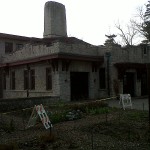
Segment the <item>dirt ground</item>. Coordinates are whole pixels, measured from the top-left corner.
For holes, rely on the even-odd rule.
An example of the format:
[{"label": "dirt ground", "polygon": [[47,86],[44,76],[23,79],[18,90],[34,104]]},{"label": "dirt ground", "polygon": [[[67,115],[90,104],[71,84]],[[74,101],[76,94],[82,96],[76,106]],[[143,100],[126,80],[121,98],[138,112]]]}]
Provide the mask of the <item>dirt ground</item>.
[{"label": "dirt ground", "polygon": [[[53,125],[51,136],[50,135],[50,130],[46,130],[40,122],[34,127],[27,130],[16,130],[16,129],[12,132],[6,132],[1,129],[0,132],[0,146],[4,146],[1,144],[6,144],[15,149],[24,150],[66,150],[70,149],[81,150],[135,150],[148,150],[150,149],[148,129],[148,120],[147,113],[140,111],[141,112],[131,111],[121,111],[116,110],[111,112],[107,114],[87,115],[83,115],[81,119],[70,121],[61,122]],[[140,118],[139,116],[140,113]]]}]

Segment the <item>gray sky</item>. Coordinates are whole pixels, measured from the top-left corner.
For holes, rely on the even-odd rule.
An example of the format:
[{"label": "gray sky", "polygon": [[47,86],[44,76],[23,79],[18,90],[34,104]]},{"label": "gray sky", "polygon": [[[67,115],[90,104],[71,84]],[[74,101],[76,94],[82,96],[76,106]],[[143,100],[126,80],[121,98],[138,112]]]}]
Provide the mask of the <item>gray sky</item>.
[{"label": "gray sky", "polygon": [[[122,23],[127,23],[136,13],[137,7],[142,6],[147,3],[148,0],[54,0],[61,3],[65,5],[66,9],[67,23],[67,30],[68,36],[73,36],[95,45],[102,45],[106,40],[105,34],[110,34],[117,33],[116,29],[115,29],[114,25],[118,20]],[[44,29],[44,5],[47,0],[0,0],[0,19],[1,17],[0,26],[0,32],[5,33],[25,36],[42,38]]]}]

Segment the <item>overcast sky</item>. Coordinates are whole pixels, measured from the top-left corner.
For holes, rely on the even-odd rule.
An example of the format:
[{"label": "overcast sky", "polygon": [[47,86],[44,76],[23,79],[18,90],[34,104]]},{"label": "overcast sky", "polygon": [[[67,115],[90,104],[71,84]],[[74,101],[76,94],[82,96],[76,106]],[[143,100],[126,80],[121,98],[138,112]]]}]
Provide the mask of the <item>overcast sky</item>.
[{"label": "overcast sky", "polygon": [[[95,45],[102,45],[106,40],[105,34],[112,34],[116,32],[114,25],[118,20],[123,23],[128,22],[136,13],[137,7],[142,6],[147,3],[148,0],[54,0],[61,3],[65,5],[66,9],[67,23],[67,30],[68,36],[73,36]],[[44,5],[47,0],[0,0],[0,32],[5,33],[18,35],[25,36],[42,38],[44,29]]]}]

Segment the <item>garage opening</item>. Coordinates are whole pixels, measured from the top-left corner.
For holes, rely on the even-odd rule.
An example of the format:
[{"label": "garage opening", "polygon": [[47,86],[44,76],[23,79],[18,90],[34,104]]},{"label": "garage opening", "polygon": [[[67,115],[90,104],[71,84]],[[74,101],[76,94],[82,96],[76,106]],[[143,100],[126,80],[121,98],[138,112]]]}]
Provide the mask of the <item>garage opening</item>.
[{"label": "garage opening", "polygon": [[89,90],[88,86],[89,88],[88,79],[88,73],[86,72],[71,72],[70,77],[71,81],[70,79],[71,83],[71,100],[83,100],[88,99],[89,95]]}]

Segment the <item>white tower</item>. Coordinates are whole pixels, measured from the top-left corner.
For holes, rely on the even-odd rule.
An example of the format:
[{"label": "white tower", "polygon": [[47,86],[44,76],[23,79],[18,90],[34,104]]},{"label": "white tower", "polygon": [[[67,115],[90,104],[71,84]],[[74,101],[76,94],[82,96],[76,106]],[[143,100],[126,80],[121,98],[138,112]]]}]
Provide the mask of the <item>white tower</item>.
[{"label": "white tower", "polygon": [[64,5],[57,2],[49,1],[45,3],[44,14],[44,38],[57,37],[65,37],[67,36],[66,17],[66,12],[65,7]]}]

